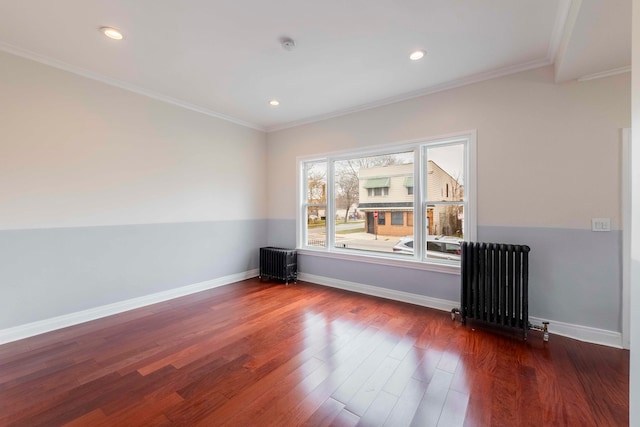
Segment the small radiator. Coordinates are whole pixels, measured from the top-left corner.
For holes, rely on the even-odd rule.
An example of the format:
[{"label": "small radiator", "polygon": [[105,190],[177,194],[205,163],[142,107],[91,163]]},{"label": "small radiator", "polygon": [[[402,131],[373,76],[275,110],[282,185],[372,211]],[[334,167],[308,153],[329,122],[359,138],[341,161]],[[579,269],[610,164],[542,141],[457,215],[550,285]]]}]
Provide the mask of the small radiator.
[{"label": "small radiator", "polygon": [[531,249],[525,245],[518,245],[491,243],[462,242],[461,251],[461,308],[451,312],[459,311],[463,324],[468,319],[522,331],[523,337],[526,341],[528,329],[532,328],[544,331],[544,340],[548,342],[547,322],[541,327],[533,327],[528,321],[528,255]]},{"label": "small radiator", "polygon": [[283,280],[287,285],[290,281],[297,282],[297,254],[296,250],[273,247],[262,247],[260,250],[260,261],[259,278],[270,278],[279,280]]}]

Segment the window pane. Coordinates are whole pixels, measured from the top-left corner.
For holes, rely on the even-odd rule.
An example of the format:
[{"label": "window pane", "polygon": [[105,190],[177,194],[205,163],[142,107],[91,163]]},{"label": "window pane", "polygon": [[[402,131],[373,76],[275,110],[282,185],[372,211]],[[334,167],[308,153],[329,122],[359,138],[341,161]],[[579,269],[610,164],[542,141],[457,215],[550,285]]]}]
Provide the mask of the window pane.
[{"label": "window pane", "polygon": [[327,214],[326,210],[327,196],[327,162],[310,162],[305,164],[305,175],[307,207],[306,208],[306,224],[307,246],[313,246],[326,247],[326,218]]},{"label": "window pane", "polygon": [[425,148],[426,158],[425,164],[427,169],[426,178],[426,216],[425,220],[426,242],[425,258],[429,261],[458,263],[460,259],[460,245],[464,231],[464,204],[451,202],[464,202],[465,162],[466,148],[465,144],[440,145]]},{"label": "window pane", "polygon": [[327,198],[326,192],[327,178],[327,162],[310,162],[305,164],[305,176],[307,199],[307,204],[326,204]]},{"label": "window pane", "polygon": [[394,252],[393,248],[401,236],[413,235],[413,224],[405,224],[405,213],[413,213],[413,196],[408,192],[407,187],[413,187],[414,155],[413,151],[408,151],[377,156],[362,157],[345,160],[337,160],[333,163],[335,172],[334,184],[335,209],[336,213],[335,246],[344,249],[390,253]]},{"label": "window pane", "polygon": [[325,212],[326,206],[307,207],[307,240],[306,244],[309,246],[326,247],[326,217]]},{"label": "window pane", "polygon": [[436,205],[427,205],[426,218],[426,227],[430,236],[446,236],[459,238],[463,238],[464,222],[464,210],[462,204],[438,204]]},{"label": "window pane", "polygon": [[426,150],[427,160],[426,164],[427,170],[426,180],[427,182],[427,201],[463,201],[464,193],[464,162],[465,148],[464,144],[454,144],[452,145],[437,146]]}]

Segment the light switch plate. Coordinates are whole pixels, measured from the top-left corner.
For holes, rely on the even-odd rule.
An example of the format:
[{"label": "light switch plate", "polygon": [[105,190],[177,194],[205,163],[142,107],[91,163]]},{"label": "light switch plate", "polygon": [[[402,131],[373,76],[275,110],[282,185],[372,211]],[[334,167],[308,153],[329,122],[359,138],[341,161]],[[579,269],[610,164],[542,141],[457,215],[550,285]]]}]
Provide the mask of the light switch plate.
[{"label": "light switch plate", "polygon": [[610,218],[592,218],[592,231],[596,232],[600,232],[611,231],[611,229]]}]

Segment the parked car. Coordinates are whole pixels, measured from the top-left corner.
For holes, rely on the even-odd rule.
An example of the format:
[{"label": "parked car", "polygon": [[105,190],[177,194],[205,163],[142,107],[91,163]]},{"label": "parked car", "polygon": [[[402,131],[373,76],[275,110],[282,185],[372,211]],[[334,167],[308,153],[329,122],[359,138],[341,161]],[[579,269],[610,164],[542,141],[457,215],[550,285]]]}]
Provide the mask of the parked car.
[{"label": "parked car", "polygon": [[[443,236],[433,236],[427,236],[426,247],[426,254],[428,258],[451,260],[459,261],[461,252],[461,239],[453,237]],[[407,236],[400,239],[400,240],[393,248],[394,253],[406,254],[414,254],[414,240],[413,236]]]}]

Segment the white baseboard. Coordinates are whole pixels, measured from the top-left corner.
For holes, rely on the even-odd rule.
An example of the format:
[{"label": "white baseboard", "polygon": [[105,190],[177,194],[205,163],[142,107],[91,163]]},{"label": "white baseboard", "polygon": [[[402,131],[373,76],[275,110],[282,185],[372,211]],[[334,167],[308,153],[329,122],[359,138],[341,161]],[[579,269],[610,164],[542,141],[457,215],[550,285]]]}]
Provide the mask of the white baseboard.
[{"label": "white baseboard", "polygon": [[[0,344],[11,342],[59,329],[90,321],[183,296],[226,285],[258,276],[258,269],[202,282],[119,302],[5,329],[0,330]],[[449,312],[453,308],[460,307],[460,302],[435,298],[353,282],[344,281],[321,276],[299,273],[298,280],[384,298],[413,304]],[[564,336],[582,341],[618,348],[622,348],[622,334],[618,332],[599,329],[591,327],[566,323],[552,320],[530,317],[531,323],[541,325],[543,321],[549,321],[550,342],[553,342],[553,334]]]},{"label": "white baseboard", "polygon": [[453,308],[459,307],[459,302],[440,299],[425,296],[411,293],[372,286],[359,283],[340,280],[321,276],[299,273],[298,280],[360,293],[384,298],[413,304],[445,311],[449,311]]},{"label": "white baseboard", "polygon": [[[543,321],[549,321],[549,333],[564,336],[586,342],[618,348],[623,348],[622,343],[622,334],[618,332],[606,330],[580,325],[566,323],[558,321],[530,317],[529,319],[532,324],[541,325]],[[550,342],[553,340],[551,335]]]},{"label": "white baseboard", "polygon": [[[298,280],[365,294],[413,304],[445,311],[460,307],[460,302],[440,299],[399,291],[325,277],[321,276],[299,273]],[[546,319],[530,317],[530,322],[535,325],[542,325],[542,321],[549,321],[550,342],[553,341],[553,334],[564,336],[586,342],[618,348],[622,348],[622,333],[613,331],[604,330],[586,326],[572,324]]]},{"label": "white baseboard", "polygon": [[119,302],[93,308],[60,316],[0,330],[0,344],[11,342],[59,329],[90,321],[161,302],[233,283],[258,276],[258,270],[254,269],[246,272],[235,274],[176,288]]}]

